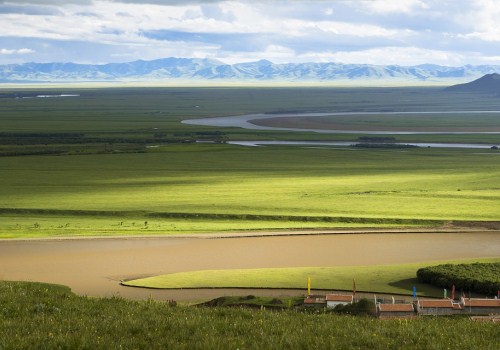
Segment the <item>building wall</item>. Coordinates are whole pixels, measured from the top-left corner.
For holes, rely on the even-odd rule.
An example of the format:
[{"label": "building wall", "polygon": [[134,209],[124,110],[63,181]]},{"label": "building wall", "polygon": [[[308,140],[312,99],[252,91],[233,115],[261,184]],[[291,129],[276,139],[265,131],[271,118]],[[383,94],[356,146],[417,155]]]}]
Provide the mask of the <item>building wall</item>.
[{"label": "building wall", "polygon": [[421,315],[450,315],[455,314],[455,311],[451,308],[420,308],[417,312]]},{"label": "building wall", "polygon": [[465,306],[461,313],[479,315],[500,315],[500,308],[494,307],[495,308],[487,307],[474,307],[470,308]]}]

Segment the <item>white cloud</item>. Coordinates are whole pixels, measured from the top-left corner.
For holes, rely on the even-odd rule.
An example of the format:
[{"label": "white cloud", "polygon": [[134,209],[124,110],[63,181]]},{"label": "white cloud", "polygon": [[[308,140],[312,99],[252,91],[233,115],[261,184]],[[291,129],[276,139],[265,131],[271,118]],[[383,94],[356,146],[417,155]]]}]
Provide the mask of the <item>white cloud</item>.
[{"label": "white cloud", "polygon": [[290,57],[296,57],[296,52],[289,48],[283,46],[277,45],[268,45],[265,49],[261,51],[241,52],[231,52],[233,51],[224,52],[218,56],[213,56],[213,58],[217,58],[228,64],[232,64],[244,62],[249,62],[263,59],[272,61],[274,63],[290,63]]},{"label": "white cloud", "polygon": [[363,7],[372,12],[381,14],[390,13],[410,13],[416,9],[426,9],[430,7],[422,0],[372,0],[370,1],[355,1]]},{"label": "white cloud", "polygon": [[35,51],[27,48],[17,49],[6,49],[2,48],[1,50],[0,48],[0,55],[22,55],[35,53]]},{"label": "white cloud", "polygon": [[0,4],[19,4],[24,5],[22,4],[45,5],[60,5],[58,6],[69,4],[74,4],[87,5],[91,4],[93,0],[0,0]]},{"label": "white cloud", "polygon": [[[5,11],[0,13],[1,30],[0,43],[4,62],[16,55],[32,54],[29,59],[57,60],[60,56],[67,60],[78,61],[82,59],[108,62],[118,59],[127,60],[160,58],[166,56],[211,57],[233,62],[238,62],[264,58],[278,62],[333,61],[382,64],[383,62],[399,64],[428,63],[447,64],[484,62],[487,57],[490,63],[500,62],[493,53],[500,44],[500,7],[497,0],[262,0],[186,0],[34,0],[0,1],[0,5],[5,4]],[[18,45],[30,47],[32,51],[9,53]],[[91,48],[81,55],[86,46]],[[43,47],[50,41],[50,47]]]},{"label": "white cloud", "polygon": [[331,33],[341,35],[347,35],[357,37],[387,37],[404,36],[410,33],[408,31],[404,32],[399,30],[382,28],[382,26],[378,26],[366,24],[356,24],[344,22],[329,22],[324,21],[316,23],[307,22],[297,23],[297,26],[302,29],[307,28],[317,28],[327,33]]},{"label": "white cloud", "polygon": [[460,34],[457,36],[465,38],[478,39],[493,42],[500,42],[500,24],[499,20],[500,16],[500,7],[497,0],[472,0],[470,6],[469,11],[466,11],[458,15],[459,20],[464,23],[467,23],[471,31],[466,33]]},{"label": "white cloud", "polygon": [[431,62],[436,64],[449,65],[464,65],[462,56],[456,53],[452,52],[434,50],[411,47],[383,47],[358,51],[327,53],[320,53],[306,56],[305,59],[314,59],[325,62],[330,61],[340,62],[344,63],[386,65],[390,64],[408,66],[423,64]]}]

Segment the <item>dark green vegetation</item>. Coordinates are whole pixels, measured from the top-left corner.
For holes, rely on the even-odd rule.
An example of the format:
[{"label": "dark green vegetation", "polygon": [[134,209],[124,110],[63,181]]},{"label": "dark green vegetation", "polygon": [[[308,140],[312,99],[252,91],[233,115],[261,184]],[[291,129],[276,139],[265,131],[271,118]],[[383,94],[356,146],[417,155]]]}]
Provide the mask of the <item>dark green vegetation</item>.
[{"label": "dark green vegetation", "polygon": [[[2,126],[0,137],[1,151],[5,153],[37,151],[41,148],[48,151],[73,153],[138,151],[144,149],[144,145],[168,142],[188,142],[207,139],[216,141],[249,139],[256,140],[355,140],[356,135],[327,135],[311,133],[245,130],[234,128],[221,129],[179,124],[184,119],[255,113],[315,112],[432,111],[463,110],[499,110],[499,100],[488,95],[471,95],[456,93],[446,93],[436,88],[350,88],[182,88],[122,88],[90,89],[42,90],[22,90],[0,91],[0,122]],[[497,136],[457,135],[402,135],[397,137],[402,141],[445,141],[486,142],[499,141]],[[463,113],[431,119],[425,116],[409,117],[414,125],[420,120],[430,126],[434,124],[455,126],[459,123],[470,123],[470,117]],[[21,98],[38,94],[59,94],[68,92],[81,96],[62,98]],[[483,116],[474,118],[479,120],[473,126],[489,126],[492,122],[498,124],[498,118]],[[368,115],[366,124],[381,124]],[[386,116],[390,123],[402,123],[390,116]],[[357,123],[364,122],[355,117]]]},{"label": "dark green vegetation", "polygon": [[361,315],[365,316],[376,315],[376,310],[375,303],[365,298],[350,304],[343,305],[343,304],[336,305],[333,312],[344,314],[355,315],[361,316]]},{"label": "dark green vegetation", "polygon": [[417,277],[420,282],[427,283],[440,287],[449,288],[453,285],[459,290],[466,292],[475,292],[481,294],[492,296],[496,296],[500,288],[500,263],[484,263],[462,264],[447,264],[422,268],[417,271]]},{"label": "dark green vegetation", "polygon": [[151,349],[295,349],[300,348],[323,349],[444,349],[496,349],[500,339],[500,329],[497,324],[471,321],[467,318],[427,318],[408,321],[394,320],[380,321],[370,317],[345,316],[326,313],[314,314],[298,312],[294,310],[276,311],[266,311],[238,308],[174,307],[167,303],[148,301],[128,301],[117,297],[106,299],[97,299],[75,296],[65,287],[34,283],[0,282],[0,348],[11,349],[44,348],[128,349],[132,348]]},{"label": "dark green vegetation", "polygon": [[[302,228],[389,226],[438,226],[448,221],[498,221],[500,217],[499,153],[495,150],[411,149],[350,149],[287,147],[265,147],[247,148],[222,144],[193,144],[194,141],[263,140],[372,140],[374,135],[337,135],[208,127],[180,124],[183,119],[253,113],[282,113],[286,112],[499,110],[499,100],[490,96],[446,93],[434,88],[364,89],[300,88],[131,88],[71,90],[17,90],[0,92],[0,171],[0,236],[5,237],[38,237],[60,235],[93,235],[144,234]],[[434,141],[500,143],[499,135],[386,135],[383,139],[399,142]],[[453,125],[471,118],[466,112],[434,119],[422,116],[426,124]],[[500,120],[494,115],[476,116],[475,125],[497,127]],[[52,98],[27,98],[39,94],[57,94],[73,93],[80,97]],[[385,119],[388,124],[395,123],[394,115]],[[418,121],[416,116],[412,116],[411,123]]]},{"label": "dark green vegetation", "polygon": [[[320,116],[310,117],[306,115],[302,116],[273,118],[256,120],[254,124],[275,127],[282,127],[300,129],[341,130],[383,131],[396,134],[403,131],[440,133],[453,132],[491,132],[500,130],[500,112],[491,112],[485,113],[457,111],[453,113],[432,112],[428,113],[387,113],[382,112],[374,114],[359,112],[355,114]],[[396,135],[403,140],[409,135]],[[445,135],[437,135],[439,139]],[[453,135],[457,139],[461,138]],[[418,139],[422,136],[418,135]]]},{"label": "dark green vegetation", "polygon": [[291,309],[303,305],[304,297],[289,297],[285,298],[267,297],[257,297],[253,295],[249,295],[245,296],[230,296],[220,297],[198,305],[200,306],[219,307],[243,307],[256,309],[267,309],[278,310]]},{"label": "dark green vegetation", "polygon": [[288,297],[284,298],[268,297],[258,297],[251,295],[243,296],[220,297],[198,305],[200,306],[217,307],[229,307],[248,308],[266,310],[289,310],[293,309],[299,311],[311,312],[316,313],[321,312],[326,313],[326,312],[349,315],[368,316],[376,316],[376,311],[374,302],[365,298],[361,299],[350,304],[345,305],[339,304],[333,309],[326,309],[324,305],[318,305],[306,306],[304,303],[304,297]]}]

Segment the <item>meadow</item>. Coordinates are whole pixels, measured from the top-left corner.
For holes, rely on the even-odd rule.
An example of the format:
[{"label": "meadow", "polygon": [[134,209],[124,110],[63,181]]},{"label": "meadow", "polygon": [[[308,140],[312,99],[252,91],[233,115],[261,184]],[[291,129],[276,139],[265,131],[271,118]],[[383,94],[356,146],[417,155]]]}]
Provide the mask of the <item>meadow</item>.
[{"label": "meadow", "polygon": [[388,265],[352,266],[318,267],[246,269],[211,270],[184,272],[151,277],[124,282],[123,285],[152,288],[252,288],[301,289],[305,288],[307,279],[311,278],[312,289],[323,290],[340,290],[351,291],[353,287],[353,279],[356,284],[356,291],[391,294],[402,294],[411,295],[413,286],[417,286],[418,296],[439,297],[443,295],[443,287],[450,288],[450,285],[436,287],[417,280],[417,270],[431,266],[443,264],[464,264],[472,262],[500,262],[499,258],[494,259],[484,259],[440,261],[406,264]]},{"label": "meadow", "polygon": [[323,313],[305,313],[294,310],[268,311],[238,308],[176,307],[170,304],[151,300],[138,302],[115,297],[102,299],[76,296],[67,287],[36,283],[0,282],[0,348],[11,349],[42,348],[76,348],[109,349],[134,348],[163,349],[219,349],[223,348],[260,349],[334,348],[339,349],[441,349],[445,348],[474,349],[496,349],[500,338],[500,332],[498,324],[473,321],[468,318],[420,318],[412,320],[388,320],[382,321],[369,317],[361,317]]},{"label": "meadow", "polygon": [[[230,140],[355,140],[364,135],[330,135],[310,133],[217,128],[180,124],[183,119],[253,113],[314,112],[337,111],[498,110],[498,99],[491,96],[446,93],[436,88],[176,88],[139,88],[0,90],[0,179],[0,237],[38,237],[68,235],[121,235],[310,228],[352,227],[439,226],[450,221],[500,221],[499,151],[495,150],[419,149],[373,149],[281,147],[242,147],[223,144]],[[500,143],[499,135],[393,135],[399,141],[420,141]],[[421,118],[425,125],[454,125],[468,116],[461,114],[438,118]],[[478,127],[494,127],[499,121],[489,114],[474,121]],[[29,98],[41,92],[58,94],[71,92],[80,96],[64,98]],[[415,124],[418,118],[409,115],[407,123]],[[388,124],[396,122],[392,116],[383,119]],[[353,118],[351,124],[371,122]],[[199,144],[194,141],[218,142],[211,144]]]},{"label": "meadow", "polygon": [[[494,221],[500,219],[500,190],[498,179],[500,164],[494,151],[414,149],[403,152],[396,150],[365,150],[361,151],[288,147],[245,148],[228,145],[196,144],[166,146],[144,154],[135,153],[104,155],[0,157],[0,171],[2,182],[0,189],[1,226],[3,235],[72,232],[81,226],[83,234],[92,234],[92,230],[128,233],[133,229],[138,234],[152,232],[173,232],[259,229],[363,226],[408,225],[439,225],[447,221]],[[194,219],[188,224],[185,219]]]},{"label": "meadow", "polygon": [[[259,113],[309,112],[499,110],[498,98],[493,96],[446,93],[437,88],[338,89],[328,88],[66,88],[0,89],[0,238],[34,238],[80,236],[151,235],[189,233],[336,228],[399,228],[497,225],[500,220],[499,150],[437,149],[362,149],[327,147],[244,147],[225,144],[229,140],[304,140],[355,141],[364,135],[343,135],[205,127],[181,124],[184,119]],[[99,299],[76,296],[66,287],[32,283],[0,282],[0,347],[9,349],[34,347],[111,349],[118,348],[178,348],[185,349],[256,348],[423,349],[459,348],[464,349],[493,349],[500,340],[500,332],[496,324],[474,322],[465,318],[418,319],[406,322],[323,314],[307,314],[291,310],[272,312],[245,309],[176,307],[151,300],[138,302],[117,298]],[[414,281],[415,266],[404,265],[387,267],[318,268],[312,271],[328,283],[331,274],[337,273],[339,288],[350,289],[354,270],[358,283],[394,292],[403,291]],[[499,144],[499,135],[435,135],[393,135],[401,142],[451,142]],[[281,270],[256,270],[244,279],[265,286],[256,276],[289,276],[283,286],[296,286],[310,270],[300,268]],[[456,124],[468,116],[461,115],[424,120],[427,127]],[[499,121],[479,117],[474,123],[479,127],[496,127]],[[77,94],[67,98],[23,98],[44,94]],[[214,271],[210,276],[212,285],[219,278],[227,279],[228,271]],[[422,293],[437,293],[434,288],[421,286]],[[386,124],[399,125],[405,122],[384,118]],[[369,125],[371,121],[358,119],[351,122]],[[414,117],[405,124],[418,122]]]}]

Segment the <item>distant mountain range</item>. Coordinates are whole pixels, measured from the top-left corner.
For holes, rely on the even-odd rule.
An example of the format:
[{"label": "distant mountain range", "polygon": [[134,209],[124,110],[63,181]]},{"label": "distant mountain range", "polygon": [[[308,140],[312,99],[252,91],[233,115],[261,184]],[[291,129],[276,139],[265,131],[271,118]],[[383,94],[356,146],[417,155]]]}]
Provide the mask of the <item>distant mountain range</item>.
[{"label": "distant mountain range", "polygon": [[468,92],[489,93],[493,93],[500,94],[500,74],[496,73],[491,73],[493,74],[488,74],[478,79],[468,83],[455,85],[449,87],[445,89],[446,91],[459,92]]},{"label": "distant mountain range", "polygon": [[166,58],[149,61],[137,61],[125,63],[112,63],[99,65],[68,63],[31,63],[4,65],[0,66],[0,82],[6,83],[29,82],[101,82],[124,81],[234,81],[328,82],[342,81],[405,82],[413,83],[426,82],[456,82],[469,81],[484,75],[494,73],[500,73],[500,66],[490,65],[451,67],[427,64],[415,66],[325,63],[299,63],[277,64],[264,60],[249,63],[227,64],[217,60],[209,59],[175,58]]}]

